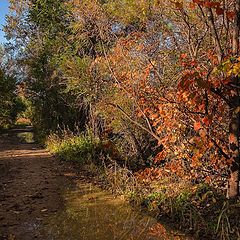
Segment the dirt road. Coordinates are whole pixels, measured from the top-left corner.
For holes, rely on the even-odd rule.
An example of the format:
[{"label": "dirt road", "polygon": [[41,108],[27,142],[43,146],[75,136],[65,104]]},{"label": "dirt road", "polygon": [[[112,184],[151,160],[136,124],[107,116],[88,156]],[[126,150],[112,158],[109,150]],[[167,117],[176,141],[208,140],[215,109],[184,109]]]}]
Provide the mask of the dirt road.
[{"label": "dirt road", "polygon": [[73,183],[69,173],[71,167],[54,158],[45,150],[40,148],[34,143],[27,143],[25,140],[31,136],[31,128],[24,129],[15,129],[10,131],[6,134],[0,135],[0,240],[6,239],[11,240],[45,239],[43,229],[44,220],[58,210],[64,207],[64,201],[62,195],[63,191]]}]

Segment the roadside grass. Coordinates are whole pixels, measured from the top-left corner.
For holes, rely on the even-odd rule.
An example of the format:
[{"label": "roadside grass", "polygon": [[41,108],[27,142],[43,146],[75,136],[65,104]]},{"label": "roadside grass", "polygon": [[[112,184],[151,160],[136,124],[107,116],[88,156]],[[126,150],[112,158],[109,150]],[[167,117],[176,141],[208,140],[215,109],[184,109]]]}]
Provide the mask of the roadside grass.
[{"label": "roadside grass", "polygon": [[236,240],[240,240],[240,228],[239,224],[240,220],[240,200],[232,201],[228,200],[221,192],[205,184],[192,184],[182,181],[173,183],[162,185],[160,184],[157,190],[153,188],[147,193],[135,193],[130,196],[130,202],[135,205],[139,206],[155,216],[161,221],[174,226],[179,229],[189,234],[191,234],[197,239]]},{"label": "roadside grass", "polygon": [[97,153],[99,142],[99,140],[95,138],[89,133],[88,133],[84,135],[74,136],[70,134],[71,135],[65,135],[62,137],[55,134],[51,134],[48,138],[46,143],[47,147],[48,150],[53,153],[57,156],[67,161],[72,161],[77,162],[83,164],[97,157]]}]

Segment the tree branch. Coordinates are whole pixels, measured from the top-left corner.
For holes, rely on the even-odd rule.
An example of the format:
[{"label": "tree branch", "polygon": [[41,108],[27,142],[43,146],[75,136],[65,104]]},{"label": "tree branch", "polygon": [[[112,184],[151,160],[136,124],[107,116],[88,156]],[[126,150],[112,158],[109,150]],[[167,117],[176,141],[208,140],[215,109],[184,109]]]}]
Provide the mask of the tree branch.
[{"label": "tree branch", "polygon": [[126,118],[130,120],[131,122],[139,127],[143,130],[147,132],[151,135],[159,142],[162,140],[152,131],[151,131],[138,122],[133,119],[118,105],[113,103],[110,103],[108,104],[120,110]]}]

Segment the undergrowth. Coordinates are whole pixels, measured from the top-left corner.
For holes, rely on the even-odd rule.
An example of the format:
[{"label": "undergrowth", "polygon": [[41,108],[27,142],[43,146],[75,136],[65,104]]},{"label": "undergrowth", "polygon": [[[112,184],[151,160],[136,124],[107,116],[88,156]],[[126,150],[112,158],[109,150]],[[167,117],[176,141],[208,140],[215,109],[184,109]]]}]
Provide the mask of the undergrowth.
[{"label": "undergrowth", "polygon": [[226,199],[222,193],[217,191],[209,186],[205,184],[190,185],[185,182],[185,188],[182,188],[182,182],[169,185],[163,185],[155,192],[153,187],[150,192],[143,194],[137,193],[130,195],[130,201],[134,204],[146,210],[159,218],[160,220],[170,224],[186,232],[194,235],[198,239],[240,240],[240,229],[239,225],[240,215],[240,202],[238,201],[232,202]]},{"label": "undergrowth", "polygon": [[58,135],[54,134],[51,134],[48,138],[46,144],[49,151],[57,155],[59,157],[67,161],[75,161],[79,163],[84,163],[92,159],[97,158],[99,143],[100,143],[98,139],[93,137],[91,134],[92,133],[88,133],[84,135],[82,134],[77,136],[69,135],[65,135],[62,137]]},{"label": "undergrowth", "polygon": [[112,151],[105,150],[108,145],[92,135],[90,131],[87,134],[75,136],[71,134],[58,135],[54,134],[50,135],[47,141],[47,147],[50,151],[66,161],[74,161],[78,163],[98,180],[110,189],[114,193],[127,196],[132,205],[137,206],[153,215],[168,224],[182,230],[182,231],[193,234],[198,239],[240,240],[240,229],[238,225],[240,217],[240,201],[231,202],[225,198],[221,191],[213,188],[205,184],[195,184],[173,177],[159,179],[158,181],[145,182],[138,179],[134,172],[124,166],[119,165],[111,156]]},{"label": "undergrowth", "polygon": [[114,150],[108,142],[102,141],[95,137],[89,132],[83,135],[75,136],[70,133],[63,133],[62,135],[52,134],[48,137],[46,144],[48,150],[60,158],[67,161],[73,161],[79,163],[82,169],[96,176],[107,185],[110,190],[114,193],[123,195],[128,194],[134,191],[136,187],[137,183],[135,178],[131,170],[126,167],[122,167],[114,160],[112,158],[113,154],[115,156]]}]

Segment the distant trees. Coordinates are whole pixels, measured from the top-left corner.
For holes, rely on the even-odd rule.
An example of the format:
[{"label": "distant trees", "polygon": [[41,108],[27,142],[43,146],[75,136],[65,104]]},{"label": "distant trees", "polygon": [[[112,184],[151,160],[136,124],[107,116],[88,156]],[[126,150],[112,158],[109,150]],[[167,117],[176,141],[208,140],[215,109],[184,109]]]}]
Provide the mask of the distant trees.
[{"label": "distant trees", "polygon": [[4,59],[4,52],[2,49],[2,52],[0,61],[0,129],[5,127],[10,126],[15,123],[18,113],[19,113],[25,109],[25,107],[20,98],[18,98],[17,93],[17,86],[16,79],[6,73],[6,70],[4,66],[4,61],[5,63],[6,59]]}]

